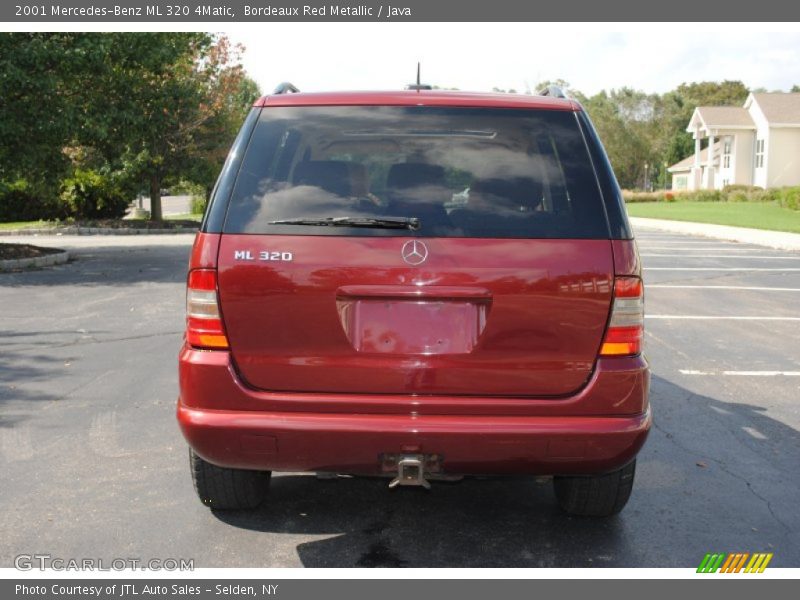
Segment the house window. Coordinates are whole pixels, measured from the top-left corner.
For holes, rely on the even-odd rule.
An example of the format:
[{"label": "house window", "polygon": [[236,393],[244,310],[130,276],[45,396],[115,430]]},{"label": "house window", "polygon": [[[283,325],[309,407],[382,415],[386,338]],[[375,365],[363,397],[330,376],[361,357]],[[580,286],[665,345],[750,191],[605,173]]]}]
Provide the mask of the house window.
[{"label": "house window", "polygon": [[756,139],[755,164],[755,168],[762,168],[764,165],[764,156],[765,140],[761,139]]},{"label": "house window", "polygon": [[731,160],[731,147],[732,145],[730,137],[725,137],[723,145],[723,168],[727,169],[730,168]]},{"label": "house window", "polygon": [[723,187],[724,188],[731,184],[729,179],[723,179],[722,183]]}]

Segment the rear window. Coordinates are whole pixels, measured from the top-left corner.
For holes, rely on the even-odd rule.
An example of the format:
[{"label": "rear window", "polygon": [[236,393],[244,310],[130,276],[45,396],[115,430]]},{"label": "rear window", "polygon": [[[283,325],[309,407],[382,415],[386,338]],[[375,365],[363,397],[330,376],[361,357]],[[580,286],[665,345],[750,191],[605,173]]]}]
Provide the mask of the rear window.
[{"label": "rear window", "polygon": [[[264,108],[246,150],[229,204],[224,229],[225,233],[374,236],[418,236],[499,238],[607,238],[609,233],[598,185],[576,115],[570,111],[420,107],[355,107],[290,107]],[[343,218],[407,217],[420,220],[416,230],[275,224],[283,220]]]}]

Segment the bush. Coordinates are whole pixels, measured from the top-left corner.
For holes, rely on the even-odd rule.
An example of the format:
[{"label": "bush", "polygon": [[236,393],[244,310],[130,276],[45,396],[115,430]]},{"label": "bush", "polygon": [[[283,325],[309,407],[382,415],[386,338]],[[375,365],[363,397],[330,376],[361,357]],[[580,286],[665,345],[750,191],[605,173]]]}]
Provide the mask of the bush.
[{"label": "bush", "polygon": [[205,196],[193,195],[191,201],[191,214],[204,214],[206,209],[207,201]]},{"label": "bush", "polygon": [[62,182],[61,191],[61,198],[70,216],[80,219],[113,218],[121,218],[125,213],[130,202],[130,198],[125,187],[118,182],[114,176],[102,174],[98,171],[77,169],[72,176]]},{"label": "bush", "polygon": [[664,192],[642,192],[626,190],[623,190],[623,198],[626,203],[653,202],[664,201]]},{"label": "bush", "polygon": [[188,195],[193,196],[197,195],[199,196],[204,195],[205,188],[202,184],[198,184],[185,179],[182,179],[169,186],[173,195]]},{"label": "bush", "polygon": [[[727,193],[726,201],[731,202],[747,202],[751,200],[751,193],[747,191],[743,190],[735,190]],[[725,193],[724,189],[722,193]]]},{"label": "bush", "polygon": [[202,184],[195,183],[185,179],[182,179],[170,186],[171,190],[174,195],[187,195],[191,196],[190,212],[193,214],[204,214],[207,203],[206,192],[206,187]]},{"label": "bush", "polygon": [[763,191],[763,188],[757,186],[753,186],[741,184],[729,184],[731,185],[724,186],[722,190],[723,193],[729,194],[733,192],[744,192],[749,194],[753,192],[759,191]]},{"label": "bush", "polygon": [[700,190],[689,192],[643,192],[623,191],[623,197],[626,203],[649,202],[668,202],[683,201],[706,202],[775,202],[783,207],[795,210],[800,210],[800,186],[780,188],[774,188],[765,190],[759,187],[742,185],[730,185],[721,190]]},{"label": "bush", "polygon": [[721,191],[717,190],[698,190],[687,194],[685,200],[700,202],[717,202],[722,201],[724,197]]},{"label": "bush", "polygon": [[627,190],[623,190],[623,197],[626,203],[649,202],[668,202],[683,201],[706,202],[777,202],[780,206],[794,210],[800,210],[800,186],[780,188],[774,188],[765,190],[759,187],[743,185],[730,185],[720,190],[698,190],[690,192],[638,192]]},{"label": "bush", "polygon": [[758,189],[750,193],[750,200],[754,202],[772,202],[779,201],[780,193],[780,189],[767,189],[769,190]]},{"label": "bush", "polygon": [[57,201],[42,191],[34,191],[25,180],[12,183],[0,183],[0,222],[47,220],[63,218],[65,214]]},{"label": "bush", "polygon": [[778,198],[781,206],[787,208],[794,210],[800,210],[800,187],[787,187],[779,190]]}]

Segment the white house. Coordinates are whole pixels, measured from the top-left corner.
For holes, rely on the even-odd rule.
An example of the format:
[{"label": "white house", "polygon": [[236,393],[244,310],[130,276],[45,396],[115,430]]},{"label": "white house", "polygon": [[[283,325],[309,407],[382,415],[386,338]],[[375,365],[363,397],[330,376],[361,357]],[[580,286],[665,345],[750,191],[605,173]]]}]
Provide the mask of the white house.
[{"label": "white house", "polygon": [[800,185],[800,93],[751,93],[742,107],[696,107],[687,129],[695,140],[695,154],[667,168],[672,175],[672,189],[677,190],[721,189],[727,185],[740,184],[767,188]]}]

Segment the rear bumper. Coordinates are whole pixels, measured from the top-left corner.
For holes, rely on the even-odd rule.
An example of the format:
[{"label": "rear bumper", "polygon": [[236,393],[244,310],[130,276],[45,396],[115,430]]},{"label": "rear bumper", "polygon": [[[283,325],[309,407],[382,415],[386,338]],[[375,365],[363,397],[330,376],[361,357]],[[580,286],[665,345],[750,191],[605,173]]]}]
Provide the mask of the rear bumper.
[{"label": "rear bumper", "polygon": [[439,454],[445,472],[459,474],[537,473],[541,474],[593,473],[613,470],[631,461],[645,441],[651,422],[650,412],[638,416],[609,418],[597,417],[524,417],[372,415],[293,414],[198,410],[178,404],[178,419],[186,439],[195,451],[208,462],[228,467],[288,471],[329,471],[359,473],[380,473],[380,456],[389,453]]},{"label": "rear bumper", "polygon": [[238,380],[226,352],[202,352],[186,348],[181,353],[181,394],[176,412],[181,429],[190,446],[205,460],[224,467],[284,471],[328,471],[371,474],[381,472],[381,455],[403,453],[441,455],[443,472],[455,474],[588,474],[614,470],[632,460],[645,442],[652,420],[647,398],[649,375],[643,358],[601,359],[588,386],[571,398],[537,399],[362,396],[348,398],[338,395],[271,393],[249,390]]}]

